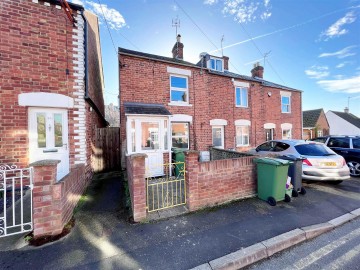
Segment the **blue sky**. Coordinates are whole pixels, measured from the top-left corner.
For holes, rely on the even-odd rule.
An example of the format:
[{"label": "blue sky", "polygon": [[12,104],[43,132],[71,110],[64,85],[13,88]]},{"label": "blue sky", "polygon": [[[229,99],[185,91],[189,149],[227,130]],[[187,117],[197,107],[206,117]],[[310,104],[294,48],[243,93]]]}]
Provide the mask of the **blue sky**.
[{"label": "blue sky", "polygon": [[[253,63],[258,61],[265,67],[264,79],[304,91],[303,96],[303,110],[324,108],[325,112],[329,110],[342,111],[349,103],[350,111],[360,117],[360,0],[204,0],[92,0],[68,0],[80,4],[98,15],[101,23],[100,28],[105,80],[105,103],[117,103],[118,88],[117,48],[121,47],[134,50],[171,57],[171,49],[175,42],[176,30],[171,21],[177,17],[181,22],[178,31],[182,36],[184,47],[184,60],[196,63],[201,52],[207,52],[214,55],[221,55],[221,40],[223,36],[223,54],[230,58],[230,71],[249,76]],[[109,31],[104,20],[104,14],[107,20]],[[267,55],[264,66],[264,54]],[[109,30],[114,44],[111,40]]]}]

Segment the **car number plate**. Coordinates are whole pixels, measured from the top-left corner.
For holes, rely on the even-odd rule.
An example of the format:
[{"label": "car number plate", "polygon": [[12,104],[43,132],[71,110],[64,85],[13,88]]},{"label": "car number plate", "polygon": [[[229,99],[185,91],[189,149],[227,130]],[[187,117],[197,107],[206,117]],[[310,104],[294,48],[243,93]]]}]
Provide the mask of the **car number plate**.
[{"label": "car number plate", "polygon": [[336,162],[323,162],[322,164],[323,166],[334,167],[337,165]]}]

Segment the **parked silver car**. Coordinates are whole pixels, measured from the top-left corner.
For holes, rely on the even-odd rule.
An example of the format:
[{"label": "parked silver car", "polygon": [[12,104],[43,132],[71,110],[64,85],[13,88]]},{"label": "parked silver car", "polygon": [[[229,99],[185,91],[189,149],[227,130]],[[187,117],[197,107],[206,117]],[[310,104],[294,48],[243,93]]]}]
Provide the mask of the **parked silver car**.
[{"label": "parked silver car", "polygon": [[259,155],[292,155],[296,157],[303,158],[302,169],[303,169],[302,178],[306,180],[312,180],[331,181],[335,184],[341,183],[342,181],[350,178],[350,171],[343,157],[337,154],[322,143],[310,141],[298,140],[273,140],[264,143],[252,150],[250,150],[251,153]]}]

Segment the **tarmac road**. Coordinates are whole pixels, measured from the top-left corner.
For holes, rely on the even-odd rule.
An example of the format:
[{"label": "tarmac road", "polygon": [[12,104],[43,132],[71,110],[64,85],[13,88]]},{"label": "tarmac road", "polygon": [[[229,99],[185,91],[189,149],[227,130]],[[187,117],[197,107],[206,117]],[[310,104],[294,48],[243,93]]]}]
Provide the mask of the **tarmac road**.
[{"label": "tarmac road", "polygon": [[246,247],[300,227],[326,222],[360,207],[360,179],[353,179],[336,186],[325,183],[314,183],[306,184],[307,194],[293,199],[291,203],[279,202],[275,208],[256,198],[252,198],[240,201],[218,208],[207,210],[150,223],[141,223],[133,225],[127,222],[127,216],[124,210],[121,177],[115,174],[97,175],[92,184],[87,197],[86,203],[76,215],[76,226],[68,237],[50,245],[38,248],[26,247],[16,250],[0,252],[0,269],[144,269],[181,269],[188,269],[192,268]]}]

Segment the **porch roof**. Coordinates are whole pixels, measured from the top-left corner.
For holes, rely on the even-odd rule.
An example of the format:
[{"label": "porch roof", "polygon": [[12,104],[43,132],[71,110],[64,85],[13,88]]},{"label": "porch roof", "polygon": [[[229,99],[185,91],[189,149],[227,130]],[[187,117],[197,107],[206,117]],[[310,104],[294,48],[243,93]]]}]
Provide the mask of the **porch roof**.
[{"label": "porch roof", "polygon": [[124,103],[125,113],[127,115],[172,115],[166,108],[164,105],[160,104],[139,103],[134,103],[126,102]]}]

